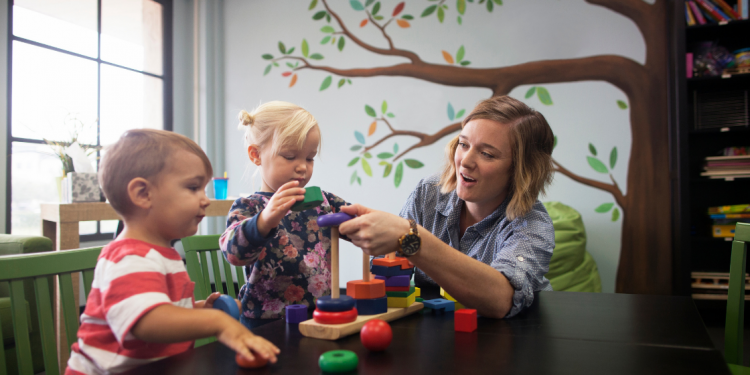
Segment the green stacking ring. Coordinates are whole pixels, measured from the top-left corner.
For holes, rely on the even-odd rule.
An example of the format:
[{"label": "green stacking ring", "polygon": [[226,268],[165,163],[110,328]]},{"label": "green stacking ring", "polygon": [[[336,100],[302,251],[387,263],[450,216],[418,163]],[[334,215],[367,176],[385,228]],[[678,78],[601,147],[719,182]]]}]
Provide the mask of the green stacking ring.
[{"label": "green stacking ring", "polygon": [[305,188],[306,191],[304,196],[304,200],[296,203],[291,207],[291,211],[302,211],[307,210],[319,206],[324,202],[321,190],[319,187],[311,186]]},{"label": "green stacking ring", "polygon": [[332,350],[334,351],[329,351],[321,355],[319,359],[319,367],[323,372],[338,373],[348,372],[357,368],[358,362],[358,357],[354,352],[347,350]]}]

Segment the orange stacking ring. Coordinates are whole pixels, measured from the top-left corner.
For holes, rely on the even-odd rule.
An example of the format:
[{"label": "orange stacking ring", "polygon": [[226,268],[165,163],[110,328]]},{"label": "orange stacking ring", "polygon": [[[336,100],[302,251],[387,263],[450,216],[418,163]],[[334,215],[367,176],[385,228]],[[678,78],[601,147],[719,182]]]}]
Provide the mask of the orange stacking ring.
[{"label": "orange stacking ring", "polygon": [[358,315],[356,307],[352,309],[347,311],[337,312],[328,312],[322,311],[315,309],[313,313],[313,320],[318,323],[323,324],[338,324],[349,323],[355,321]]},{"label": "orange stacking ring", "polygon": [[359,280],[354,280],[347,282],[346,295],[356,299],[371,299],[380,298],[387,295],[386,294],[385,280],[374,279],[369,281]]}]

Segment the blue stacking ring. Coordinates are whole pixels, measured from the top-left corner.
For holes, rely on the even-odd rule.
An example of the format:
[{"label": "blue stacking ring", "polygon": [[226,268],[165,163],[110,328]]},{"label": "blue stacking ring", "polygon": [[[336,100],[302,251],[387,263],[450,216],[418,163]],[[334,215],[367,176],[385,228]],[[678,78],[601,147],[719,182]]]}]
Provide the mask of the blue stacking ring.
[{"label": "blue stacking ring", "polygon": [[223,311],[231,316],[235,319],[239,320],[239,316],[240,312],[236,302],[233,298],[227,295],[221,295],[218,299],[213,302],[213,308]]},{"label": "blue stacking ring", "polygon": [[316,302],[316,306],[318,310],[326,312],[338,312],[347,311],[355,308],[356,302],[352,297],[346,295],[342,295],[338,298],[334,299],[330,295],[328,296],[319,297]]},{"label": "blue stacking ring", "polygon": [[353,219],[355,217],[350,215],[343,212],[338,212],[340,213],[336,213],[319,216],[317,219],[317,223],[319,227],[324,227],[337,226],[346,221]]}]

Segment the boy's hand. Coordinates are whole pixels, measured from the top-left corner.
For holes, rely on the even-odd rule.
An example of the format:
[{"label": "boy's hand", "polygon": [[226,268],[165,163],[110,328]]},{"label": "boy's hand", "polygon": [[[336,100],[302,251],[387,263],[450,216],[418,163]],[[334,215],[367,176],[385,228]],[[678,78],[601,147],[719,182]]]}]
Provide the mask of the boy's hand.
[{"label": "boy's hand", "polygon": [[227,325],[216,337],[222,343],[235,351],[244,357],[249,360],[254,360],[254,356],[258,355],[272,363],[276,363],[277,360],[276,355],[281,352],[277,347],[267,340],[252,333],[239,322],[232,320],[232,324]]},{"label": "boy's hand", "polygon": [[211,308],[213,307],[213,303],[220,297],[221,293],[217,292],[214,292],[208,296],[206,300],[196,301],[194,305],[194,308]]},{"label": "boy's hand", "polygon": [[267,236],[272,229],[278,226],[281,220],[296,202],[304,200],[305,188],[297,188],[299,181],[291,181],[281,186],[273,195],[266,206],[260,214],[257,223],[258,230],[263,237]]}]

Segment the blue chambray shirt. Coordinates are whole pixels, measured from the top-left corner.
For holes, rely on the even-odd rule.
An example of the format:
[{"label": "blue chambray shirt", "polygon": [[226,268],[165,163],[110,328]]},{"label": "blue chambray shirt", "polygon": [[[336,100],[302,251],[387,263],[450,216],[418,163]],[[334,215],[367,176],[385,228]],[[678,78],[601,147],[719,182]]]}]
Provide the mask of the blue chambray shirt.
[{"label": "blue chambray shirt", "polygon": [[[463,203],[455,191],[445,194],[440,193],[439,176],[435,175],[422,180],[411,194],[400,213],[401,217],[412,219],[450,246],[471,257],[491,266],[503,274],[514,288],[513,305],[506,317],[512,317],[532,304],[534,296],[533,292],[542,290],[551,291],[550,281],[543,276],[549,271],[549,263],[555,246],[554,231],[552,221],[542,203],[537,201],[526,215],[511,221],[507,219],[505,213],[510,196],[491,214],[467,229],[463,237],[459,238],[461,208]],[[418,284],[437,285],[430,277],[417,268],[414,281]]]}]

